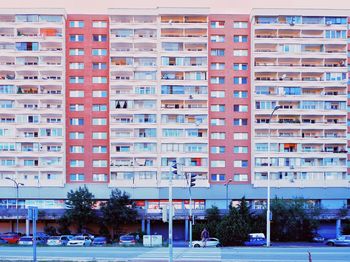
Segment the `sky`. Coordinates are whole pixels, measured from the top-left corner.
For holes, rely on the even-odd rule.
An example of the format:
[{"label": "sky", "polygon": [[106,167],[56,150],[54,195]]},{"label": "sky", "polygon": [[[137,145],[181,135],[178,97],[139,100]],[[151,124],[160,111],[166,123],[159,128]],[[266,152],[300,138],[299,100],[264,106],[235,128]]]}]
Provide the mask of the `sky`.
[{"label": "sky", "polygon": [[166,7],[210,7],[213,13],[233,13],[237,14],[242,13],[250,13],[252,8],[308,8],[331,9],[350,9],[350,0],[0,0],[0,8],[65,8],[67,12],[72,14],[77,13],[85,13],[106,14],[108,8],[143,8]]}]

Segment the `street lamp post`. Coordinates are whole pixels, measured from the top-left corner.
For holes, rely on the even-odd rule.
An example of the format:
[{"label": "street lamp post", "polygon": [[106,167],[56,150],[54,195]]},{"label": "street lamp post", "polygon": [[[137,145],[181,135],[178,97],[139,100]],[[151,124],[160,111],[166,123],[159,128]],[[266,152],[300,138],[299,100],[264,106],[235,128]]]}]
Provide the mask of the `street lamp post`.
[{"label": "street lamp post", "polygon": [[270,226],[271,220],[270,201],[270,170],[272,165],[271,164],[271,122],[273,115],[275,112],[277,110],[281,108],[281,106],[275,106],[270,116],[268,126],[268,163],[267,182],[267,204],[266,223],[266,246],[269,247],[270,245]]},{"label": "street lamp post", "polygon": [[232,181],[232,179],[230,179],[227,181],[228,182],[223,185],[226,186],[226,209],[228,210],[229,209],[228,198],[228,186]]},{"label": "street lamp post", "polygon": [[9,180],[13,182],[14,182],[16,189],[16,231],[18,234],[19,219],[18,210],[18,206],[19,190],[19,186],[23,186],[25,184],[21,183],[18,183],[16,180],[9,177],[5,177],[5,179]]}]

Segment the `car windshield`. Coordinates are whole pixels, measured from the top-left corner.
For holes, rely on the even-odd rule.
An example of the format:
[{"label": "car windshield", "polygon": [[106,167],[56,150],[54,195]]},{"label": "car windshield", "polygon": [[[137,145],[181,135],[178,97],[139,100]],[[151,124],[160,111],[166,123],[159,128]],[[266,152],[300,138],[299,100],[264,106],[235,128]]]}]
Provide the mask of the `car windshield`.
[{"label": "car windshield", "polygon": [[23,237],[19,240],[22,241],[32,241],[32,237]]},{"label": "car windshield", "polygon": [[50,237],[49,240],[57,240],[61,238],[58,236],[52,236],[54,237]]},{"label": "car windshield", "polygon": [[121,235],[120,240],[134,240],[134,236],[130,235],[126,235],[128,236],[122,236]]},{"label": "car windshield", "polygon": [[73,240],[84,240],[84,237],[80,236],[76,236],[78,237],[74,237]]},{"label": "car windshield", "polygon": [[103,237],[98,237],[94,239],[95,243],[97,241],[104,241],[107,239]]}]

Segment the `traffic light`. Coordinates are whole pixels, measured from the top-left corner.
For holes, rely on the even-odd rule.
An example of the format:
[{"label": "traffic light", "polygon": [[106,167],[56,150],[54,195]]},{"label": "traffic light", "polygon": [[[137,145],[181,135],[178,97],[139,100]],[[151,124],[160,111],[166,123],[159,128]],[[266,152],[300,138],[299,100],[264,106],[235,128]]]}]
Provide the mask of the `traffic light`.
[{"label": "traffic light", "polygon": [[190,187],[191,187],[195,186],[195,183],[197,174],[191,174],[190,177]]},{"label": "traffic light", "polygon": [[177,174],[177,170],[178,166],[177,168],[177,162],[175,161],[173,161],[171,165],[171,174],[170,175],[174,177],[175,176],[177,176],[178,172]]}]

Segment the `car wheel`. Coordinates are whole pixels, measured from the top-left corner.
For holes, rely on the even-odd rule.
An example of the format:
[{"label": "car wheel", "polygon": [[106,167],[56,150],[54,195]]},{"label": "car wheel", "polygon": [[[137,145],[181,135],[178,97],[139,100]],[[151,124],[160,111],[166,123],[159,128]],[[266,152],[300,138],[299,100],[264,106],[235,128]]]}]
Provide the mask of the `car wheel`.
[{"label": "car wheel", "polygon": [[217,244],[216,247],[222,247],[222,245],[221,244]]},{"label": "car wheel", "polygon": [[199,244],[195,244],[194,247],[199,248],[201,246]]},{"label": "car wheel", "polygon": [[334,243],[333,242],[329,242],[328,241],[327,246],[334,246]]}]

